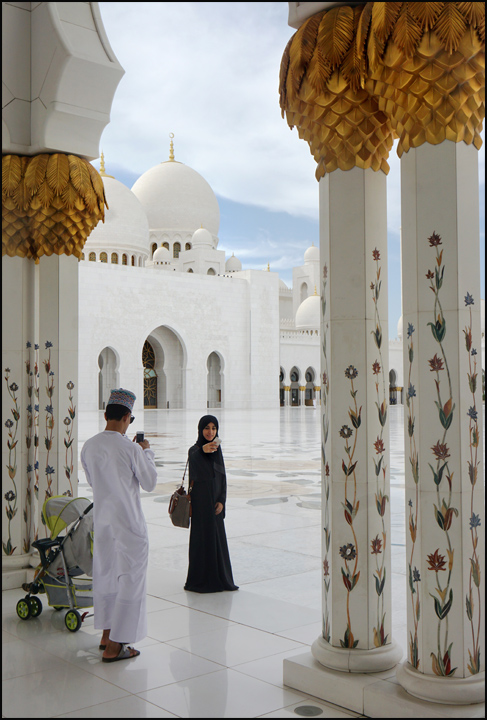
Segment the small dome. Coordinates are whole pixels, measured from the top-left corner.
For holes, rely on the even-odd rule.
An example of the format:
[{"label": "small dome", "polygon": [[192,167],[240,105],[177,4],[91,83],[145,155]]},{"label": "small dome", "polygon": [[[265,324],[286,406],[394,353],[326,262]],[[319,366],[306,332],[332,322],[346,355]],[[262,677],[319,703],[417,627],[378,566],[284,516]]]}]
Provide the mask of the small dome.
[{"label": "small dome", "polygon": [[225,270],[228,272],[237,272],[242,270],[242,265],[241,261],[232,254],[232,257],[227,260],[225,266]]},{"label": "small dome", "polygon": [[97,225],[88,237],[84,247],[85,256],[91,250],[101,249],[107,251],[113,250],[142,253],[147,258],[149,254],[149,226],[147,217],[143,207],[135,195],[124,184],[110,176],[102,175],[108,207],[105,212],[105,222]]},{"label": "small dome", "polygon": [[320,258],[320,252],[318,247],[315,247],[313,243],[312,246],[307,249],[304,255],[304,263],[307,264],[314,262],[318,262],[319,264]]},{"label": "small dome", "polygon": [[320,296],[316,294],[309,297],[303,301],[296,312],[295,325],[296,329],[319,329],[321,316],[321,307]]},{"label": "small dome", "polygon": [[159,247],[154,253],[153,258],[153,263],[169,263],[173,260],[170,252],[167,248],[163,247]]},{"label": "small dome", "polygon": [[192,247],[202,247],[200,246],[214,247],[213,239],[211,233],[205,228],[201,227],[194,232],[191,239]]}]

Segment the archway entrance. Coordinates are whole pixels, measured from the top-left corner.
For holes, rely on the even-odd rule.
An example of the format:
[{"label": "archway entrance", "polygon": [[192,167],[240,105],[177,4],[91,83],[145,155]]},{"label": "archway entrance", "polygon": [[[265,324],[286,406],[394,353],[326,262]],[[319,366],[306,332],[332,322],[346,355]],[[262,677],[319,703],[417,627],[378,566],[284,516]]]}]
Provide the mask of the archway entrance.
[{"label": "archway entrance", "polygon": [[393,405],[397,404],[397,375],[395,370],[391,369],[389,373],[389,405]]},{"label": "archway entrance", "polygon": [[285,374],[284,370],[281,365],[280,369],[279,382],[280,405],[281,407],[285,406],[285,391],[284,382]]},{"label": "archway entrance", "polygon": [[209,356],[207,362],[208,375],[207,376],[207,407],[222,407],[222,366],[220,357],[216,352],[212,352]]},{"label": "archway entrance", "polygon": [[104,410],[109,399],[111,390],[119,387],[118,357],[113,349],[109,347],[105,347],[99,355],[98,359],[99,371],[98,379],[99,383],[99,398],[98,405],[100,410]]},{"label": "archway entrance", "polygon": [[144,409],[157,408],[157,374],[155,368],[156,360],[154,350],[151,344],[146,340],[143,347],[142,357],[144,369]]},{"label": "archway entrance", "polygon": [[300,406],[299,391],[299,385],[300,371],[295,365],[290,372],[291,402],[291,406]]},{"label": "archway entrance", "polygon": [[143,347],[142,357],[144,369],[144,408],[151,409],[168,409],[183,408],[185,404],[185,378],[186,356],[185,350],[179,336],[167,326],[160,326],[152,331],[148,336]]},{"label": "archway entrance", "polygon": [[306,370],[305,377],[306,382],[305,391],[305,406],[314,406],[315,394],[315,389],[314,391],[315,383],[315,371],[310,367]]}]

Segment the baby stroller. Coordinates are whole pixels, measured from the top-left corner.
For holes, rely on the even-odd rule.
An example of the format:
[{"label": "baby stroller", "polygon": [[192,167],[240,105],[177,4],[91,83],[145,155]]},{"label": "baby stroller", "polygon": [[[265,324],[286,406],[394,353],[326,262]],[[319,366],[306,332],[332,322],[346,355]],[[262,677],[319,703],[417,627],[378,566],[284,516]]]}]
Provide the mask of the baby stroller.
[{"label": "baby stroller", "polygon": [[[70,632],[77,632],[88,613],[79,614],[78,609],[93,607],[93,586],[91,578],[80,578],[81,575],[92,575],[93,561],[93,503],[87,498],[74,498],[63,496],[55,496],[45,501],[42,512],[46,524],[50,531],[50,538],[41,539],[31,543],[39,552],[41,563],[37,568],[33,582],[22,586],[28,594],[16,604],[17,616],[23,620],[39,616],[42,611],[42,601],[34,595],[46,593],[48,604],[58,611],[69,607],[65,617],[65,625]],[[65,529],[65,534],[60,536]]]}]

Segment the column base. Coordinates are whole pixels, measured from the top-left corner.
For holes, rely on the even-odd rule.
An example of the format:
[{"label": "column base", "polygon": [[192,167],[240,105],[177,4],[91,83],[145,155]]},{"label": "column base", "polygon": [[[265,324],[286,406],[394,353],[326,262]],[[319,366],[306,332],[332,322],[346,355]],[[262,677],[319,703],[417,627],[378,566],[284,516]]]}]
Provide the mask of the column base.
[{"label": "column base", "polygon": [[26,575],[29,565],[30,555],[21,554],[23,555],[11,556],[6,556],[2,557],[2,590],[21,588],[22,583],[26,582],[27,575]]},{"label": "column base", "polygon": [[460,677],[443,678],[432,675],[426,675],[414,669],[407,660],[397,667],[396,676],[399,683],[408,693],[422,700],[435,703],[457,705],[461,705],[483,703],[485,698],[485,672],[464,678]]},{"label": "column base", "polygon": [[283,682],[285,686],[301,692],[363,716],[374,718],[447,718],[456,720],[460,718],[485,718],[485,703],[469,705],[450,705],[424,701],[414,697],[404,690],[397,680],[395,669],[377,673],[361,674],[335,671],[322,666],[308,651],[300,655],[293,655],[283,661]]},{"label": "column base", "polygon": [[375,649],[358,649],[350,650],[342,648],[337,648],[328,643],[320,636],[312,643],[311,653],[318,662],[328,668],[342,672],[357,673],[374,673],[386,671],[396,666],[402,659],[403,651],[394,640],[389,644]]}]

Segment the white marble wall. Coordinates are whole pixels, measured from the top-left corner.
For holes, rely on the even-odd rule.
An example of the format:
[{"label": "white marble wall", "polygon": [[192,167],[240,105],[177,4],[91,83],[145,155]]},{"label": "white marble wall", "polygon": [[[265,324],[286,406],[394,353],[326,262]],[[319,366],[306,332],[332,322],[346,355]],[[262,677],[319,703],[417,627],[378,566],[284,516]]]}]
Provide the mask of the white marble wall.
[{"label": "white marble wall", "polygon": [[247,271],[228,277],[212,277],[181,273],[158,273],[149,269],[104,265],[97,263],[80,263],[79,335],[80,339],[80,407],[85,410],[96,410],[98,406],[98,355],[106,347],[111,347],[119,356],[119,378],[121,386],[133,389],[137,396],[135,410],[143,409],[143,381],[142,348],[145,340],[161,326],[165,326],[177,336],[181,347],[183,396],[181,402],[185,408],[207,408],[207,359],[213,351],[222,357],[225,407],[276,407],[279,402],[278,386],[279,344],[278,278],[276,274],[257,271]]}]

